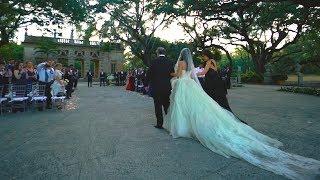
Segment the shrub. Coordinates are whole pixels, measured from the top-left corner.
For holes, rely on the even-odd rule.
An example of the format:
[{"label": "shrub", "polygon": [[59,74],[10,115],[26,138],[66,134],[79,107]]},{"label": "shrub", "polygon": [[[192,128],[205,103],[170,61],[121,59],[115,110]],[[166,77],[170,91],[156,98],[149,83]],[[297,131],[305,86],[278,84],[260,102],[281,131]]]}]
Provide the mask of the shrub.
[{"label": "shrub", "polygon": [[320,96],[320,89],[313,88],[303,87],[282,87],[277,91],[289,92],[296,93],[305,94],[317,96]]},{"label": "shrub", "polygon": [[253,71],[246,71],[245,73],[241,75],[241,78],[242,82],[249,83],[262,83],[263,81],[263,77],[255,72]]}]

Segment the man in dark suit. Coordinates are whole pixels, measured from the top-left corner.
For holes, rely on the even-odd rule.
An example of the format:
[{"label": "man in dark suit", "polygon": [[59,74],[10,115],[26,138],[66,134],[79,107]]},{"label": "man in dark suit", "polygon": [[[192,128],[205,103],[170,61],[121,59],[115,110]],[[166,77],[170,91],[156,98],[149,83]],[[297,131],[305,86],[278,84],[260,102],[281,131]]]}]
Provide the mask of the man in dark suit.
[{"label": "man in dark suit", "polygon": [[161,47],[160,46],[157,50],[157,56],[158,56],[151,64],[146,77],[146,85],[150,84],[152,88],[152,95],[154,100],[155,112],[157,120],[157,124],[154,128],[163,129],[162,124],[163,126],[163,118],[162,107],[167,115],[167,113],[170,103],[170,98],[169,98],[171,91],[171,85],[170,81],[172,77],[171,76],[170,74],[174,72],[174,66],[172,62],[165,57],[165,49]]},{"label": "man in dark suit", "polygon": [[90,69],[87,73],[88,87],[92,87],[93,75],[93,74]]},{"label": "man in dark suit", "polygon": [[103,86],[107,85],[106,84],[106,75],[104,71],[102,70],[101,70],[99,75],[100,81],[100,87]]}]

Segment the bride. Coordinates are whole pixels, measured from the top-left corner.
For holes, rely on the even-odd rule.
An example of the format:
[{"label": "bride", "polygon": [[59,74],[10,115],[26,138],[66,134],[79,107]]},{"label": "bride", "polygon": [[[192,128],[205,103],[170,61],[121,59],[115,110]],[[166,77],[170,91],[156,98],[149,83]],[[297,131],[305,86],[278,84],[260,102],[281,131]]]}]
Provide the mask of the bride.
[{"label": "bride", "polygon": [[186,48],[181,51],[181,53],[175,68],[175,73],[171,74],[176,78],[172,78],[172,92],[170,98],[170,105],[168,113],[165,117],[164,126],[174,138],[181,137],[187,137],[197,139],[202,145],[219,154],[228,158],[232,156],[247,161],[252,164],[261,168],[292,179],[314,179],[319,178],[320,170],[320,161],[288,153],[277,148],[283,145],[278,141],[260,133],[249,126],[241,122],[230,112],[219,106],[214,100],[210,98],[202,88],[194,72],[194,65],[190,49]]}]

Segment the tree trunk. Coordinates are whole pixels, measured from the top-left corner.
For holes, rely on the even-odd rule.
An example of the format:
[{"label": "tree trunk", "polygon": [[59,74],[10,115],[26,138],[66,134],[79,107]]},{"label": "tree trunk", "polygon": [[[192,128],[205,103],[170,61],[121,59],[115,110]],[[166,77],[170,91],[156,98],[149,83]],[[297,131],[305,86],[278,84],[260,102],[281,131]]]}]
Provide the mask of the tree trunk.
[{"label": "tree trunk", "polygon": [[263,75],[264,71],[265,73],[265,69],[264,67],[265,63],[264,63],[265,61],[261,55],[252,55],[251,58],[252,56],[252,60],[255,66],[255,72],[260,75]]},{"label": "tree trunk", "polygon": [[151,62],[151,52],[147,50],[146,50],[143,55],[142,60],[145,66],[146,65],[148,68],[150,66]]},{"label": "tree trunk", "polygon": [[1,34],[0,47],[3,45],[10,43],[9,42],[9,40],[10,38],[5,29],[1,29]]}]

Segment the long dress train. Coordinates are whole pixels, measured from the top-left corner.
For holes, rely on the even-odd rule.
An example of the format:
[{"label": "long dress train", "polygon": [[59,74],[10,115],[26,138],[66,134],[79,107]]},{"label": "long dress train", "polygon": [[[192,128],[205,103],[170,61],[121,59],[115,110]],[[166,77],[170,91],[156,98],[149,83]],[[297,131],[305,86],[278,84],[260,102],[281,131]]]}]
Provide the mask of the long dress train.
[{"label": "long dress train", "polygon": [[187,137],[199,140],[204,146],[217,153],[226,157],[235,157],[245,160],[254,165],[264,169],[286,177],[292,179],[314,179],[319,178],[320,170],[320,161],[285,152],[279,149],[282,143],[277,140],[262,134],[245,124],[240,122],[233,114],[221,107],[203,91],[203,90],[194,80],[190,78],[190,73],[184,71],[184,75],[180,78],[173,81],[173,89],[170,98],[170,105],[168,113],[165,117],[164,126],[174,138],[181,137]]}]

